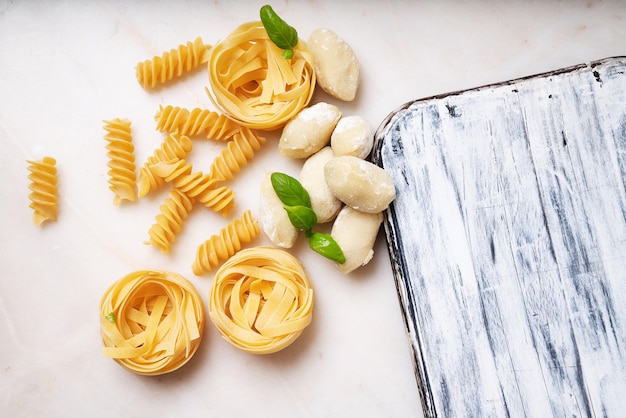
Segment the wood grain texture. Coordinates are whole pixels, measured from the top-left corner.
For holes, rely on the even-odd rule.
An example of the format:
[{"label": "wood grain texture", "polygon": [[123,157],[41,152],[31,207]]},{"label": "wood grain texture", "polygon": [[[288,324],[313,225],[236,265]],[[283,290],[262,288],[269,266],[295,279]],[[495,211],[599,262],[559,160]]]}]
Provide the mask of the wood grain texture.
[{"label": "wood grain texture", "polygon": [[378,130],[374,161],[386,169],[397,185],[397,199],[386,213],[385,226],[399,298],[403,311],[426,417],[624,417],[626,408],[626,284],[626,58],[618,57],[518,80],[411,102],[391,115]]}]

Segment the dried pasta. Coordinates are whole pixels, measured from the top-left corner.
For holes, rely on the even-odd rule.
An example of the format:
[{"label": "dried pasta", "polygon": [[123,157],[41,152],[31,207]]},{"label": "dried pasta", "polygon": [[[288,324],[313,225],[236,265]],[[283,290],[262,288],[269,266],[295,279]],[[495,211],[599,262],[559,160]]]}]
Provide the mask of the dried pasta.
[{"label": "dried pasta", "polygon": [[314,301],[314,294],[312,285],[303,267],[296,258],[284,250],[273,247],[261,246],[240,251],[223,264],[216,273],[209,297],[209,316],[224,338],[234,346],[244,351],[255,354],[270,354],[285,348],[298,338],[311,321]]},{"label": "dried pasta", "polygon": [[58,181],[57,176],[56,160],[48,155],[39,160],[27,160],[28,166],[30,184],[29,188],[31,191],[29,198],[31,202],[29,206],[33,211],[33,221],[35,225],[40,225],[47,221],[56,221],[58,208],[58,190],[57,185]]},{"label": "dried pasta", "polygon": [[150,60],[146,60],[137,64],[136,69],[136,76],[138,81],[144,89],[150,88],[154,88],[157,84],[161,84],[171,80],[175,77],[180,77],[183,73],[188,72],[202,64],[206,63],[208,59],[208,52],[211,47],[204,44],[201,37],[197,37],[193,42],[190,41],[183,45],[179,45],[177,49],[172,49],[164,53],[160,56],[155,56]]},{"label": "dried pasta", "polygon": [[281,57],[283,51],[271,41],[262,23],[258,21],[245,23],[237,28],[211,50],[208,65],[211,89],[206,92],[216,107],[242,125],[255,129],[272,130],[280,128],[308,104],[313,95],[316,79],[313,64],[313,58],[304,41],[300,40],[294,51],[293,59],[285,59]]},{"label": "dried pasta", "polygon": [[107,289],[100,302],[100,321],[103,346],[103,355],[113,359],[127,370],[142,375],[158,375],[171,372],[183,366],[195,353],[202,339],[204,326],[204,314],[202,302],[197,291],[187,279],[173,272],[140,270],[133,272],[115,282]]},{"label": "dried pasta", "polygon": [[160,213],[155,217],[155,222],[148,231],[149,235],[149,240],[146,244],[150,244],[159,249],[164,254],[169,252],[171,245],[176,240],[176,236],[182,229],[182,224],[193,207],[193,199],[181,191],[174,189],[169,192],[169,196],[160,208]]},{"label": "dried pasta", "polygon": [[207,175],[200,172],[194,172],[192,165],[183,160],[173,160],[156,164],[152,169],[158,176],[171,183],[177,188],[207,207],[226,216],[234,206],[234,192],[229,188],[225,186],[217,187],[217,180]]},{"label": "dried pasta", "polygon": [[214,267],[218,266],[221,262],[227,259],[237,252],[242,249],[242,244],[250,242],[260,234],[258,222],[249,210],[244,212],[241,219],[235,219],[220,231],[219,235],[213,235],[198,247],[196,257],[193,263],[192,268],[194,274],[200,275],[205,271],[209,271]]},{"label": "dried pasta", "polygon": [[106,149],[108,150],[107,155],[109,159],[108,163],[109,187],[114,194],[114,198],[113,202],[116,206],[124,200],[133,201],[136,199],[136,172],[133,140],[131,132],[131,122],[126,119],[115,118],[115,119],[104,121],[104,129],[107,133],[103,136],[107,142]]},{"label": "dried pasta", "polygon": [[228,143],[226,148],[220,154],[212,163],[209,175],[218,180],[230,180],[234,178],[234,174],[240,171],[241,167],[247,164],[248,162],[266,141],[264,137],[260,137],[255,131],[244,127],[241,131],[236,133]]},{"label": "dried pasta", "polygon": [[184,159],[192,148],[192,142],[188,136],[173,133],[167,136],[162,143],[160,148],[156,149],[139,171],[138,188],[138,196],[143,197],[152,190],[154,190],[162,186],[164,180],[153,172],[153,168],[158,162],[176,159]]},{"label": "dried pasta", "polygon": [[234,133],[240,130],[241,126],[225,115],[207,109],[195,108],[190,110],[179,107],[174,107],[169,105],[165,107],[161,106],[155,117],[157,124],[157,130],[164,132],[178,132],[184,135],[195,136],[203,136],[206,138],[216,140],[227,140],[231,138]]}]

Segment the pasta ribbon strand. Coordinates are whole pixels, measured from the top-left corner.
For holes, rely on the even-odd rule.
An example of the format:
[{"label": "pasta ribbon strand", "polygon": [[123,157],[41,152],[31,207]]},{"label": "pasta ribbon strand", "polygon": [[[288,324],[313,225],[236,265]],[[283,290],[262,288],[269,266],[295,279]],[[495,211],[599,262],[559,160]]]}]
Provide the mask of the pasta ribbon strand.
[{"label": "pasta ribbon strand", "polygon": [[275,247],[260,246],[242,250],[226,261],[217,271],[209,294],[209,316],[224,338],[234,346],[244,351],[255,354],[270,354],[283,349],[297,339],[311,322],[314,301],[312,285],[302,265],[294,256],[283,250]]},{"label": "pasta ribbon strand", "polygon": [[28,197],[31,202],[29,206],[33,211],[33,221],[35,225],[40,225],[47,221],[57,221],[58,202],[57,175],[56,160],[48,155],[39,160],[27,160],[29,174],[28,178],[30,182],[29,188],[31,192]]},{"label": "pasta ribbon strand", "polygon": [[202,339],[204,327],[204,317],[203,304],[197,291],[187,279],[173,272],[140,270],[133,272],[118,280],[110,286],[100,300],[100,327],[103,345],[103,355],[113,359],[124,368],[132,372],[143,375],[159,375],[177,370],[189,361],[196,351]]},{"label": "pasta ribbon strand", "polygon": [[243,214],[241,219],[235,219],[220,231],[219,235],[213,235],[198,247],[195,259],[192,266],[193,273],[200,276],[205,271],[209,271],[236,253],[242,248],[242,244],[249,243],[260,234],[258,222],[252,215],[248,209]]}]

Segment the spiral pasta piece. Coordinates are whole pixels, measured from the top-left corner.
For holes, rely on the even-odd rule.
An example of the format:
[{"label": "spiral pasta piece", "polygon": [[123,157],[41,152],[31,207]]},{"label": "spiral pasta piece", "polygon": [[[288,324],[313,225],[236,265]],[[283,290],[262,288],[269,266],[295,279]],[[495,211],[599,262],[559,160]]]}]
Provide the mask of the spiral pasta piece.
[{"label": "spiral pasta piece", "polygon": [[189,213],[193,207],[193,199],[177,189],[169,191],[169,196],[160,207],[160,213],[155,217],[155,222],[148,231],[149,239],[145,244],[150,244],[159,249],[164,254],[168,253],[172,243],[176,241],[176,236],[182,229],[183,220],[187,218]]},{"label": "spiral pasta piece", "polygon": [[220,114],[207,109],[195,108],[190,110],[183,108],[169,105],[165,107],[161,106],[155,117],[157,124],[157,129],[161,132],[178,132],[184,135],[195,136],[203,136],[208,139],[221,140],[227,140],[231,138],[234,133],[241,129],[240,125],[223,114]]},{"label": "spiral pasta piece", "polygon": [[235,174],[241,170],[241,167],[247,164],[249,160],[253,158],[255,154],[266,141],[264,137],[260,137],[256,132],[248,128],[244,128],[239,132],[235,133],[232,140],[228,142],[227,146],[213,162],[210,169],[210,176],[220,181],[233,179]]},{"label": "spiral pasta piece", "polygon": [[104,121],[104,129],[107,133],[103,136],[107,142],[106,149],[108,150],[107,155],[109,159],[108,165],[109,185],[110,190],[114,192],[114,198],[113,202],[116,206],[124,200],[133,201],[136,199],[136,172],[133,140],[131,132],[131,122],[126,119],[115,118],[115,119]]},{"label": "spiral pasta piece", "polygon": [[171,80],[175,77],[180,77],[183,73],[188,72],[202,64],[206,63],[208,59],[208,52],[212,46],[205,45],[201,37],[197,37],[194,41],[179,45],[177,49],[172,49],[164,53],[160,56],[155,56],[150,60],[146,60],[137,64],[136,69],[136,76],[138,81],[144,89],[153,88],[159,83],[161,84]]},{"label": "spiral pasta piece", "polygon": [[57,221],[58,202],[57,175],[56,160],[48,155],[39,160],[27,160],[29,174],[28,177],[30,181],[29,189],[30,189],[29,199],[31,202],[29,206],[33,211],[33,221],[35,225],[40,225],[47,221]]},{"label": "spiral pasta piece", "polygon": [[242,244],[249,243],[261,233],[257,221],[249,210],[244,212],[241,219],[235,219],[220,231],[219,235],[213,235],[198,247],[195,259],[192,266],[192,269],[195,275],[200,275],[205,271],[209,271],[214,267],[218,266],[220,262],[226,260],[242,248]]},{"label": "spiral pasta piece", "polygon": [[164,179],[154,173],[154,166],[160,162],[180,159],[184,159],[188,153],[192,148],[192,144],[191,139],[187,136],[174,133],[167,136],[162,143],[160,148],[156,149],[153,154],[149,157],[144,165],[139,172],[139,178],[137,183],[138,187],[138,196],[143,197],[152,190],[161,187],[164,182]]},{"label": "spiral pasta piece", "polygon": [[173,272],[141,270],[133,272],[115,282],[107,289],[100,302],[100,321],[103,346],[103,355],[113,359],[127,370],[142,375],[158,375],[174,371],[188,362],[196,351],[202,339],[204,326],[204,314],[202,302],[197,291],[187,279]]},{"label": "spiral pasta piece", "polygon": [[207,89],[207,93],[214,104],[220,111],[230,116],[241,125],[256,129],[273,130],[281,127],[307,105],[312,97],[316,81],[313,65],[313,58],[304,41],[300,40],[294,51],[294,57],[288,60],[281,57],[283,51],[270,40],[267,32],[260,21],[244,23],[211,49],[208,65],[211,90]]},{"label": "spiral pasta piece", "polygon": [[229,210],[234,207],[234,192],[229,188],[225,186],[217,187],[217,180],[203,173],[193,171],[193,166],[184,160],[173,160],[160,162],[152,167],[153,172],[165,181],[170,182],[178,189],[207,207],[227,217]]},{"label": "spiral pasta piece", "polygon": [[303,267],[295,257],[280,248],[262,246],[242,250],[225,262],[217,271],[209,294],[209,316],[224,338],[234,346],[244,351],[255,354],[270,354],[283,349],[297,339],[311,322],[314,300],[314,294],[312,285]]}]

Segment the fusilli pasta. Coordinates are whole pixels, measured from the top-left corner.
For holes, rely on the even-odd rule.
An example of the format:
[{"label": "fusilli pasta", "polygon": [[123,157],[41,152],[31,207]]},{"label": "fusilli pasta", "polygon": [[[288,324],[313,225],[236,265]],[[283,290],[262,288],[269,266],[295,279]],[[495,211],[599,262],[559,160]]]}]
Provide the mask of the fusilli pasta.
[{"label": "fusilli pasta", "polygon": [[208,59],[208,52],[211,47],[204,44],[201,37],[197,37],[194,41],[179,45],[177,49],[172,49],[164,53],[160,56],[155,56],[150,60],[146,60],[137,64],[136,69],[136,76],[138,81],[144,89],[155,87],[159,83],[164,83],[176,77],[180,77],[184,72],[188,72],[202,64],[206,63]]},{"label": "fusilli pasta", "polygon": [[235,219],[220,231],[219,235],[213,235],[198,247],[196,257],[193,263],[192,268],[194,274],[200,275],[205,271],[209,271],[214,267],[218,266],[220,262],[226,260],[242,248],[242,244],[249,243],[261,233],[257,221],[249,210],[244,212],[241,219]]},{"label": "fusilli pasta", "polygon": [[261,247],[243,249],[225,262],[217,271],[209,294],[209,316],[224,338],[234,346],[244,351],[255,354],[268,354],[276,352],[290,345],[304,330],[311,323],[314,301],[314,294],[311,282],[299,261],[286,251],[273,247]]},{"label": "fusilli pasta", "polygon": [[228,142],[227,146],[213,162],[211,166],[209,175],[218,180],[230,180],[234,178],[234,174],[240,171],[242,166],[246,165],[250,159],[254,157],[255,152],[259,150],[266,141],[264,137],[260,137],[254,130],[244,127],[238,132],[234,134],[232,140]]},{"label": "fusilli pasta", "polygon": [[169,196],[160,208],[160,212],[156,217],[155,222],[149,230],[149,241],[145,244],[150,244],[159,249],[164,254],[169,252],[171,245],[176,240],[176,236],[182,229],[182,223],[187,217],[193,206],[193,199],[189,197],[184,193],[176,189],[169,191]]},{"label": "fusilli pasta", "polygon": [[155,175],[153,171],[154,166],[159,162],[180,159],[184,159],[188,153],[192,148],[192,142],[189,137],[175,133],[167,135],[160,148],[156,149],[146,162],[139,172],[138,189],[138,196],[143,197],[152,190],[159,188],[163,184],[164,180],[159,176]]},{"label": "fusilli pasta", "polygon": [[231,138],[233,134],[240,129],[240,125],[223,114],[219,114],[207,109],[194,108],[190,110],[179,107],[168,106],[159,109],[155,116],[157,123],[157,130],[164,132],[178,132],[184,135],[195,136],[203,136],[206,138],[216,140],[227,140]]},{"label": "fusilli pasta", "polygon": [[109,159],[108,165],[109,169],[108,173],[109,177],[110,190],[114,192],[114,198],[113,203],[116,205],[125,200],[134,201],[136,198],[136,171],[133,140],[131,132],[131,122],[125,119],[116,118],[104,121],[104,130],[107,132],[104,137],[107,142],[106,148]]},{"label": "fusilli pasta", "polygon": [[188,362],[197,350],[202,339],[204,327],[204,314],[202,301],[196,289],[187,279],[173,272],[159,271],[136,271],[118,280],[107,289],[100,302],[100,327],[103,346],[103,355],[113,359],[127,370],[142,375],[159,375],[174,371]]},{"label": "fusilli pasta", "polygon": [[57,216],[58,202],[57,175],[56,160],[51,157],[47,156],[38,161],[27,160],[28,166],[30,183],[29,188],[31,191],[29,198],[31,202],[29,206],[33,211],[33,221],[35,225],[40,225],[47,221],[57,221]]}]

